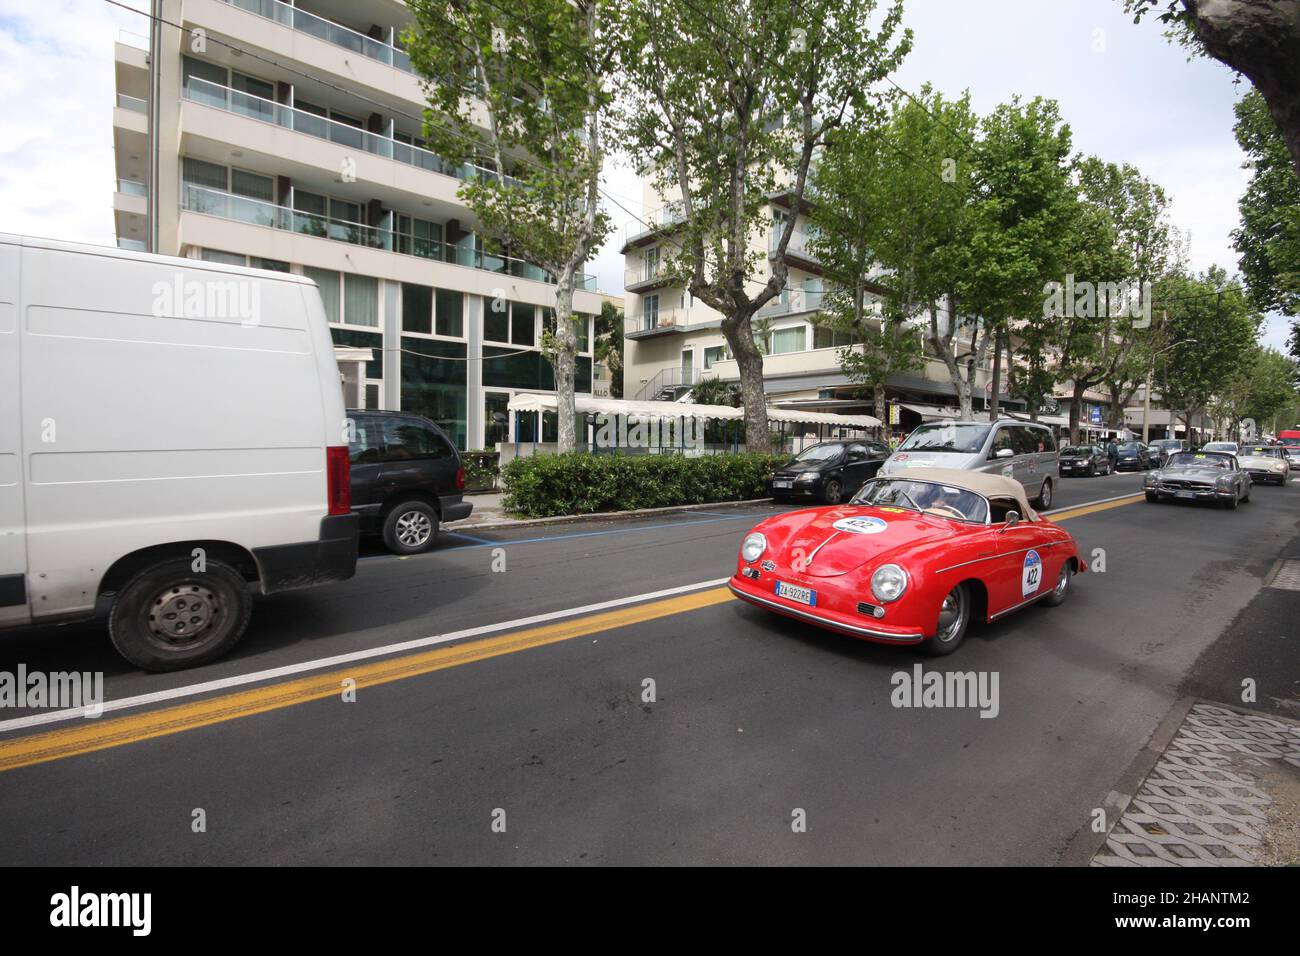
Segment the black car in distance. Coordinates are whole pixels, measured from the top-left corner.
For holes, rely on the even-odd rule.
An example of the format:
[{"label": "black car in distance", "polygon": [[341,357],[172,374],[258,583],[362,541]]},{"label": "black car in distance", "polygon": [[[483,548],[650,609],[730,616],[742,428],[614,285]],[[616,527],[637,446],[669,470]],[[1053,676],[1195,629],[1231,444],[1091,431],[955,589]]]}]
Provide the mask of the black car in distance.
[{"label": "black car in distance", "polygon": [[1118,459],[1114,470],[1119,471],[1131,470],[1136,471],[1145,471],[1157,466],[1151,459],[1146,446],[1136,441],[1122,443],[1118,447]]},{"label": "black car in distance", "polygon": [[770,482],[770,493],[776,501],[806,500],[835,504],[848,499],[867,481],[874,477],[892,452],[887,445],[876,441],[830,441],[807,447],[801,451],[789,462],[776,470]]},{"label": "black car in distance", "polygon": [[1062,477],[1069,475],[1089,477],[1110,474],[1112,469],[1105,449],[1097,445],[1076,445],[1062,447],[1059,452],[1060,473]]},{"label": "black car in distance", "polygon": [[348,409],[352,510],[361,516],[361,533],[380,534],[386,547],[395,554],[408,555],[424,552],[434,545],[441,523],[467,518],[473,505],[462,500],[466,476],[455,445],[433,421],[405,412]]}]

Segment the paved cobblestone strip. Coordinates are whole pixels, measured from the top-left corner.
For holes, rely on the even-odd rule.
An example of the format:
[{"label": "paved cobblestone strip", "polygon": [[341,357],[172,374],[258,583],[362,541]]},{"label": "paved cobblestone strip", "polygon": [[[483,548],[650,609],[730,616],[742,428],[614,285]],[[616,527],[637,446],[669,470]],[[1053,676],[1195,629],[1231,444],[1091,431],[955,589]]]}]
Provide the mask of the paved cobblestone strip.
[{"label": "paved cobblestone strip", "polygon": [[1300,769],[1300,724],[1262,715],[1247,715],[1209,704],[1196,704],[1092,861],[1092,866],[1255,865],[1271,798],[1255,782],[1246,767],[1280,760]]}]

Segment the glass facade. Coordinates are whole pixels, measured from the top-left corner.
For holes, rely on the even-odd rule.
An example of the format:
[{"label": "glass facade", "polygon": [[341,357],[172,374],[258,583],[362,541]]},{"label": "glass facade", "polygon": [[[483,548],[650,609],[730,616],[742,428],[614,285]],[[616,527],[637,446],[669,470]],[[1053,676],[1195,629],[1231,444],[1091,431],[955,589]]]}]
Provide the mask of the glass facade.
[{"label": "glass facade", "polygon": [[467,448],[467,430],[466,345],[461,343],[403,336],[401,358],[401,406],[403,410],[422,415],[437,423],[462,450]]}]

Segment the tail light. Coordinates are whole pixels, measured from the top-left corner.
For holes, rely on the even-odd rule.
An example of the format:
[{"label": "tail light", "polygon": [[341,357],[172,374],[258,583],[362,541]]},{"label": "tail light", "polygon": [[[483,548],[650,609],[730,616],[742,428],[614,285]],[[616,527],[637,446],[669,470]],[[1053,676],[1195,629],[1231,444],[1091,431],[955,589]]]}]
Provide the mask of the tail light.
[{"label": "tail light", "polygon": [[457,491],[463,491],[465,487],[465,471],[463,467],[459,467],[457,471],[455,481]]},{"label": "tail light", "polygon": [[349,514],[351,510],[350,468],[349,451],[348,446],[331,446],[326,448],[327,498],[329,515],[342,515]]}]

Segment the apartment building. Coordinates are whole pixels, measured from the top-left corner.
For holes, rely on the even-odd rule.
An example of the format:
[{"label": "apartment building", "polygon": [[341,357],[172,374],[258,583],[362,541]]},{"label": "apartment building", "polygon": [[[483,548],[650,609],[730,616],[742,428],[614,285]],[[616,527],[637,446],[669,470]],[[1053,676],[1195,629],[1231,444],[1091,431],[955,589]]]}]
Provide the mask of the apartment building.
[{"label": "apartment building", "polygon": [[[113,200],[118,244],[123,247],[301,273],[318,282],[353,406],[414,411],[438,422],[462,449],[490,446],[499,441],[553,439],[554,417],[507,414],[507,404],[517,392],[554,391],[553,370],[541,352],[542,333],[554,324],[552,277],[516,258],[488,253],[475,217],[456,194],[466,179],[510,174],[483,164],[453,165],[426,148],[420,137],[424,97],[400,38],[411,14],[398,0],[154,0],[147,36],[122,35],[115,49],[117,103],[113,119],[117,185]],[[573,309],[587,320],[579,333],[576,391],[592,392],[592,320],[602,304],[592,276],[582,276]]]}]

